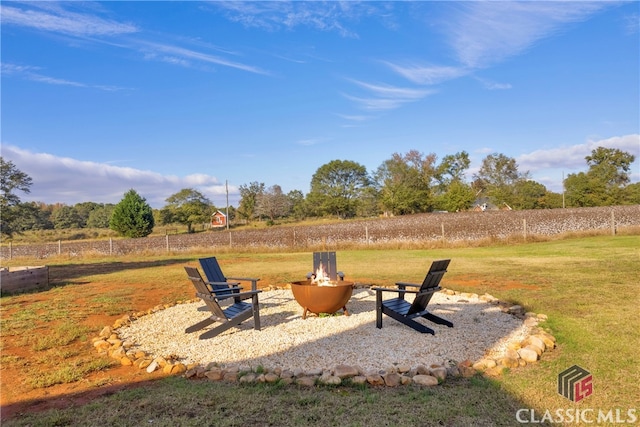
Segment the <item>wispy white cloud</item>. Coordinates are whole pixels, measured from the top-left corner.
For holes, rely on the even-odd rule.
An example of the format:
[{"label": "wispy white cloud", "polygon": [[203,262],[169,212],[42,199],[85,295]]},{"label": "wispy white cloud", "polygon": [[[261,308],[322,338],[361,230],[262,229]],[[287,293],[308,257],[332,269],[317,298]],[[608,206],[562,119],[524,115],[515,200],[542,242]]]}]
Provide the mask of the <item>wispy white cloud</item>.
[{"label": "wispy white cloud", "polygon": [[358,104],[361,109],[371,111],[375,111],[390,110],[398,108],[403,105],[407,102],[406,100],[396,99],[374,98],[368,98],[352,96],[347,94],[343,94],[344,97],[357,104]]},{"label": "wispy white cloud", "polygon": [[369,115],[354,115],[340,114],[336,114],[340,117],[346,120],[357,122],[363,122],[371,119],[373,117]]},{"label": "wispy white cloud", "polygon": [[377,116],[372,114],[344,114],[336,113],[336,117],[337,116],[347,121],[340,126],[343,128],[350,128],[361,127],[367,122],[373,120],[377,118]]},{"label": "wispy white cloud", "polygon": [[254,27],[272,31],[283,29],[292,29],[300,26],[304,26],[327,32],[336,32],[345,37],[357,38],[358,34],[353,30],[349,28],[348,23],[355,22],[366,16],[385,17],[385,11],[389,8],[390,4],[370,2],[346,1],[324,1],[320,2],[286,1],[245,2],[237,1],[221,1],[210,3],[216,7],[225,11],[228,20],[240,23],[247,27]]},{"label": "wispy white cloud", "polygon": [[146,52],[143,56],[145,60],[152,61],[156,61],[168,63],[173,65],[177,65],[186,68],[192,67],[192,62],[180,57],[167,55],[160,55],[155,52]]},{"label": "wispy white cloud", "polygon": [[205,53],[169,44],[165,44],[153,42],[145,42],[141,41],[137,43],[145,53],[145,58],[158,58],[163,61],[181,65],[189,65],[188,59],[206,63],[224,66],[258,74],[269,75],[268,72],[257,67],[226,59],[222,57]]},{"label": "wispy white cloud", "polygon": [[[180,177],[142,170],[89,161],[83,161],[65,157],[61,157],[46,153],[36,153],[7,144],[2,144],[2,155],[5,160],[12,161],[18,169],[30,176],[33,182],[29,195],[19,195],[23,201],[38,201],[51,204],[56,203],[75,204],[80,202],[91,201],[99,203],[118,203],[129,189],[135,189],[153,208],[160,208],[166,204],[165,200],[171,195],[185,188],[192,188],[196,189],[215,202],[220,200],[220,196],[226,194],[225,184],[220,182],[216,177],[203,174],[196,174]],[[237,198],[239,193],[237,187],[229,186],[230,197]]]},{"label": "wispy white cloud", "polygon": [[[143,39],[143,30],[135,25],[102,18],[96,15],[94,8],[80,12],[74,12],[67,9],[76,6],[76,2],[35,2],[31,3],[19,3],[20,7],[1,6],[2,25],[12,25],[29,28],[40,31],[74,37],[87,41],[104,44],[125,49],[143,51],[143,59],[157,61],[183,67],[192,67],[196,64],[213,64],[268,76],[268,72],[257,67],[226,58],[219,55],[238,55],[237,53],[199,40],[180,39],[178,43],[196,46],[198,50],[182,47],[176,43],[150,42]],[[61,84],[88,87],[89,85],[59,78],[43,76],[33,73],[24,75],[33,80],[53,84]],[[221,54],[217,55],[205,53],[206,50],[214,50]],[[166,38],[171,36],[154,35],[155,38]],[[111,86],[95,86],[106,88]]]},{"label": "wispy white cloud", "polygon": [[469,70],[463,68],[448,66],[423,66],[414,64],[412,65],[402,65],[388,61],[381,61],[395,72],[414,83],[422,85],[433,85],[464,76],[468,74]]},{"label": "wispy white cloud", "polygon": [[301,139],[296,141],[295,143],[299,145],[306,146],[311,146],[319,144],[325,141],[327,139],[323,138],[309,138],[307,139]]},{"label": "wispy white cloud", "polygon": [[76,36],[110,36],[134,33],[140,31],[134,24],[117,22],[113,20],[105,19],[92,15],[51,8],[37,9],[40,5],[37,1],[32,3],[21,3],[22,8],[4,5],[0,6],[1,21],[3,25],[15,25],[32,28],[43,31],[66,34]]},{"label": "wispy white cloud", "polygon": [[445,33],[459,61],[466,67],[474,69],[487,67],[525,51],[541,40],[554,35],[563,30],[568,24],[585,20],[605,8],[613,6],[617,2],[562,2],[540,1],[532,2],[526,1],[493,1],[479,2],[460,2],[453,5],[454,12],[449,18],[445,27]]},{"label": "wispy white cloud", "polygon": [[419,100],[436,92],[435,90],[427,89],[404,88],[385,84],[372,84],[358,80],[350,79],[348,80],[373,95],[364,97],[347,94],[343,94],[344,97],[358,104],[363,110],[388,110],[397,108],[407,103]]},{"label": "wispy white cloud", "polygon": [[[481,1],[474,2],[453,2],[449,4],[447,15],[441,28],[449,45],[460,64],[456,66],[423,65],[425,59],[416,59],[404,63],[386,60],[381,62],[399,75],[418,85],[436,85],[451,80],[471,75],[476,71],[493,65],[525,51],[541,40],[552,36],[565,29],[568,24],[584,20],[616,2],[565,2]],[[500,90],[511,89],[510,83],[499,83],[476,77],[487,90]]]},{"label": "wispy white cloud", "polygon": [[625,30],[628,35],[632,36],[637,35],[640,31],[640,14],[636,13],[630,15],[626,17],[624,24]]},{"label": "wispy white cloud", "polygon": [[44,75],[38,72],[39,67],[2,63],[1,66],[1,73],[6,76],[15,76],[29,80],[47,84],[55,85],[70,86],[82,88],[92,88],[107,91],[113,91],[124,90],[125,88],[111,85],[91,84],[53,77]]},{"label": "wispy white cloud", "polygon": [[385,84],[373,84],[357,80],[352,80],[350,81],[361,87],[370,91],[380,97],[407,100],[411,100],[420,99],[435,92],[433,90],[405,88],[393,86]]},{"label": "wispy white cloud", "polygon": [[484,78],[478,77],[476,77],[476,80],[480,82],[483,86],[485,88],[489,90],[507,90],[512,88],[512,85],[508,83],[500,83],[489,80]]}]

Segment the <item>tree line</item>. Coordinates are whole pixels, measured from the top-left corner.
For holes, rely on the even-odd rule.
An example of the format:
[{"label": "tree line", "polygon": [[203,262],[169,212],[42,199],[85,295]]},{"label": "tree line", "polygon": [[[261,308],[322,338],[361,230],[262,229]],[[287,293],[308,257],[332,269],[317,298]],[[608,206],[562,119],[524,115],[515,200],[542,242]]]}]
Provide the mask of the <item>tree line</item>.
[{"label": "tree line", "polygon": [[[348,160],[334,160],[319,167],[312,176],[309,193],[293,190],[285,194],[279,185],[266,186],[261,181],[239,185],[240,197],[238,208],[230,206],[227,212],[230,223],[245,223],[261,219],[271,224],[283,219],[300,220],[307,218],[331,216],[341,218],[368,217],[383,215],[401,215],[439,211],[455,212],[469,210],[479,203],[512,209],[545,209],[565,207],[585,207],[636,204],[640,203],[640,183],[630,184],[630,168],[636,157],[618,149],[598,147],[585,157],[587,171],[568,175],[564,182],[564,194],[548,191],[545,186],[531,179],[529,172],[521,172],[514,158],[497,153],[487,155],[470,183],[464,180],[470,165],[469,154],[465,151],[445,156],[438,163],[436,154],[423,154],[415,149],[403,154],[395,153],[371,173],[361,164]],[[167,198],[164,208],[152,209],[134,189],[129,190],[118,204],[83,202],[72,206],[37,202],[22,202],[16,192],[28,193],[33,180],[13,164],[0,157],[0,230],[7,237],[29,230],[76,228],[109,228],[126,237],[144,237],[151,233],[155,225],[183,224],[191,232],[195,224],[206,224],[218,208],[200,192],[191,188],[183,189]]]}]

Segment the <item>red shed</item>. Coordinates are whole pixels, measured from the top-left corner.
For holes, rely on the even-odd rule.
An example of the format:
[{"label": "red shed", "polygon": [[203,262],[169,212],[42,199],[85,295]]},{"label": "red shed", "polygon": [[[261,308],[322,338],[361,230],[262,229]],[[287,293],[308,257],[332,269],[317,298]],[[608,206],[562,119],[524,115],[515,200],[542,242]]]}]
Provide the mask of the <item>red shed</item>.
[{"label": "red shed", "polygon": [[218,210],[213,215],[212,213],[211,222],[211,227],[214,228],[226,227],[227,223],[227,218],[225,214]]}]

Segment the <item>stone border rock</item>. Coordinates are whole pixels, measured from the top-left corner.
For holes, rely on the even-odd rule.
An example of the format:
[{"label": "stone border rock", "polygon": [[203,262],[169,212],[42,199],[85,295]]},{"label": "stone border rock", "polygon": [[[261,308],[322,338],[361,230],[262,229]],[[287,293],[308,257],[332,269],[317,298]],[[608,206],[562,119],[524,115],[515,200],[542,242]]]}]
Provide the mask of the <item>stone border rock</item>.
[{"label": "stone border rock", "polygon": [[[536,325],[547,320],[547,315],[525,312],[523,307],[499,300],[488,294],[480,295],[443,289],[444,294],[460,296],[464,298],[477,298],[500,307],[501,311],[521,319],[532,328],[529,336],[519,343],[511,343],[504,356],[497,359],[487,357],[474,361],[450,361],[448,365],[413,366],[405,365],[392,366],[375,371],[366,371],[356,366],[338,365],[330,369],[297,369],[239,366],[222,366],[216,363],[210,363],[205,366],[198,364],[183,364],[175,355],[153,356],[144,351],[135,349],[136,343],[120,340],[117,329],[143,316],[183,303],[190,303],[196,300],[181,301],[171,304],[160,305],[146,311],[124,316],[116,320],[112,326],[105,326],[97,337],[92,339],[93,345],[99,354],[116,360],[122,365],[144,369],[149,373],[159,370],[168,375],[182,375],[187,378],[204,378],[214,381],[223,381],[231,383],[270,383],[297,384],[303,386],[350,384],[393,387],[412,384],[419,386],[434,386],[442,383],[449,377],[469,377],[479,374],[490,376],[499,376],[507,370],[525,366],[537,362],[545,352],[554,349],[556,345],[556,338]],[[264,289],[265,291],[287,289],[289,287],[273,287]],[[356,285],[362,287],[367,285]]]}]

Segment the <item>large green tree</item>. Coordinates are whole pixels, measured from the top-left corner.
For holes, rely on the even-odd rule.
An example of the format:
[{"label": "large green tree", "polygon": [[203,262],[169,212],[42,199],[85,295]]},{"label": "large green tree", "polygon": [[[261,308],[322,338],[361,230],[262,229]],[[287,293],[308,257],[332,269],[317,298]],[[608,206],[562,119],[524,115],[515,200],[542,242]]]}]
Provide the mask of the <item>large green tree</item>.
[{"label": "large green tree", "polygon": [[91,212],[102,207],[101,203],[91,202],[79,202],[81,203],[76,203],[73,207],[77,214],[81,220],[81,227],[86,227]]},{"label": "large green tree", "polygon": [[640,182],[630,184],[625,187],[623,197],[624,197],[623,204],[640,204]]},{"label": "large green tree", "polygon": [[55,229],[61,229],[84,228],[83,219],[74,207],[64,205],[52,211],[51,220]]},{"label": "large green tree", "polygon": [[590,155],[585,157],[588,167],[588,171],[568,175],[564,182],[567,202],[569,206],[576,207],[603,206],[622,204],[627,200],[627,193],[624,188],[630,181],[630,168],[635,158],[632,154],[616,149],[611,148],[597,147]]},{"label": "large green tree", "polygon": [[193,232],[193,224],[200,223],[207,223],[211,220],[211,215],[215,209],[210,200],[204,196],[201,192],[191,188],[186,188],[172,195],[166,199],[167,204],[160,212],[161,217],[164,224],[179,223],[187,226],[188,233]]},{"label": "large green tree", "polygon": [[365,188],[371,185],[366,167],[353,161],[343,160],[334,160],[319,167],[312,177],[309,193],[307,199],[310,207],[319,215],[334,215],[340,218],[352,217],[356,215],[360,197]]},{"label": "large green tree", "polygon": [[10,161],[6,161],[0,155],[0,230],[1,234],[11,237],[16,230],[16,225],[15,221],[19,218],[19,206],[21,203],[20,197],[15,193],[18,191],[25,193],[30,193],[30,188],[32,184],[32,178],[20,170]]},{"label": "large green tree", "polygon": [[246,184],[240,185],[239,190],[241,198],[237,212],[238,216],[248,222],[257,216],[256,210],[259,197],[265,192],[265,183],[252,182],[246,186]]},{"label": "large green tree", "polygon": [[424,155],[416,150],[411,150],[405,154],[394,153],[391,158],[383,162],[375,174],[375,180],[379,189],[378,197],[381,205],[386,212],[396,215],[410,214],[429,211],[432,207],[434,202],[431,191],[432,181],[438,176],[435,164],[436,158],[435,154]]},{"label": "large green tree", "polygon": [[618,149],[610,148],[598,147],[592,151],[591,155],[584,157],[589,168],[588,172],[596,176],[603,181],[609,186],[614,186],[619,187],[628,184],[630,180],[629,174],[631,165],[634,161],[636,157],[631,154]]},{"label": "large green tree", "polygon": [[287,195],[287,197],[291,206],[291,215],[295,218],[299,220],[306,218],[307,214],[307,207],[305,197],[302,191],[298,190],[291,190]]},{"label": "large green tree", "polygon": [[278,185],[273,185],[265,190],[262,194],[259,194],[256,203],[256,211],[257,215],[267,217],[272,222],[278,218],[284,217],[290,213],[292,205],[290,200],[287,195],[283,193],[281,187]]},{"label": "large green tree", "polygon": [[493,153],[485,157],[478,172],[474,176],[474,187],[482,191],[483,195],[487,197],[496,205],[501,206],[505,204],[514,205],[516,201],[516,184],[529,178],[529,172],[522,173],[518,170],[518,166],[514,158],[509,157],[499,153]]},{"label": "large green tree", "polygon": [[464,182],[465,174],[470,165],[469,155],[465,150],[452,155],[445,155],[436,170],[436,177],[437,184],[435,200],[435,208],[453,212],[464,211],[470,208],[475,200],[475,193],[469,184]]},{"label": "large green tree", "polygon": [[109,222],[113,212],[115,206],[112,204],[107,204],[105,205],[101,205],[92,210],[89,214],[86,222],[86,226],[90,228],[109,228]]},{"label": "large green tree", "polygon": [[514,184],[514,195],[511,207],[518,210],[531,209],[537,209],[548,208],[546,196],[547,196],[547,190],[544,185],[532,180],[520,180]]},{"label": "large green tree", "polygon": [[37,202],[18,203],[14,208],[15,217],[12,226],[15,233],[20,233],[31,230],[49,230],[54,228],[53,224],[50,219],[51,215],[51,211],[45,208],[44,204]]},{"label": "large green tree", "polygon": [[110,229],[125,237],[135,238],[148,236],[153,230],[155,224],[152,209],[147,203],[145,199],[138,194],[135,190],[131,189],[124,195],[122,200],[115,206],[109,224]]},{"label": "large green tree", "polygon": [[566,203],[568,207],[591,207],[609,205],[615,204],[606,190],[605,183],[592,175],[583,172],[573,174],[569,174],[564,182]]},{"label": "large green tree", "polygon": [[470,185],[460,180],[454,180],[448,184],[444,193],[440,194],[436,197],[435,207],[450,212],[466,211],[472,206],[475,199],[475,193]]},{"label": "large green tree", "polygon": [[446,192],[449,185],[454,182],[463,182],[465,177],[465,172],[469,169],[470,163],[469,155],[466,151],[462,151],[455,154],[444,156],[437,168],[436,172],[436,176],[441,192]]}]

